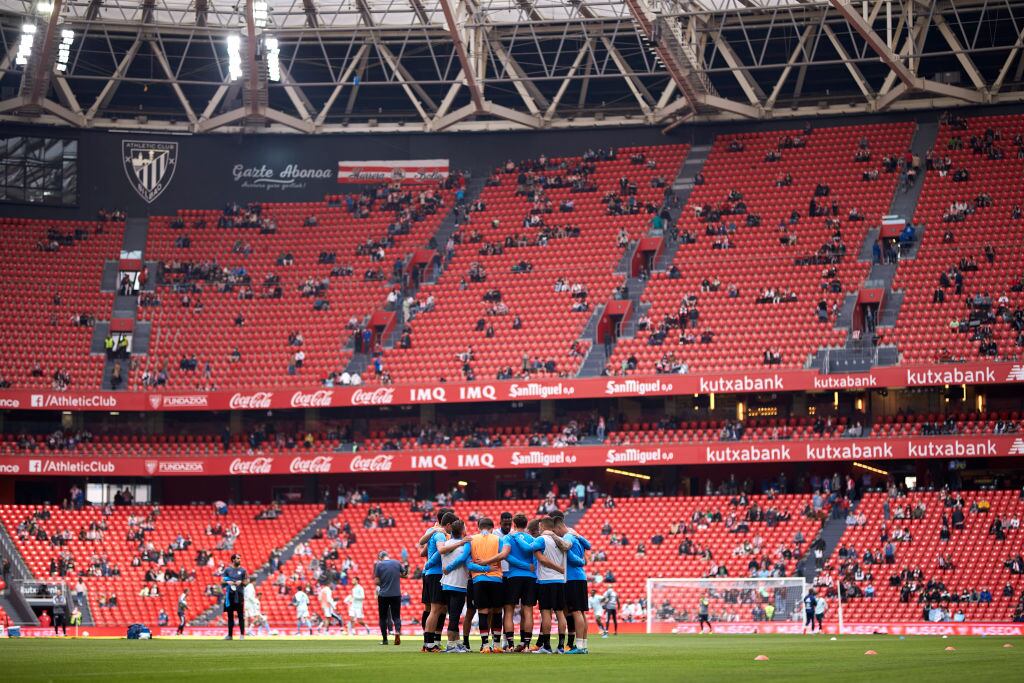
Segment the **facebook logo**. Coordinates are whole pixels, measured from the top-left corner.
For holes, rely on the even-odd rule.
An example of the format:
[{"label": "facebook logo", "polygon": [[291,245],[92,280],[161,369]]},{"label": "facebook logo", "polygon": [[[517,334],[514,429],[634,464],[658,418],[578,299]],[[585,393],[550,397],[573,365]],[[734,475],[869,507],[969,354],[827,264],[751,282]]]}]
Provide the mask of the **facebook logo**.
[{"label": "facebook logo", "polygon": [[43,395],[32,394],[31,397],[31,406],[36,407],[43,407],[44,403],[44,399]]},{"label": "facebook logo", "polygon": [[29,460],[29,472],[42,472],[42,460]]}]

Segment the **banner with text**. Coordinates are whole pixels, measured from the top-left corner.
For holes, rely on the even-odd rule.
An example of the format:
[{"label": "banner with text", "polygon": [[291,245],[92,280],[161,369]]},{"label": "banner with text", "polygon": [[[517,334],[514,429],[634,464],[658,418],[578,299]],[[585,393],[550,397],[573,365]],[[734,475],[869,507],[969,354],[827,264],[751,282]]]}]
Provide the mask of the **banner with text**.
[{"label": "banner with text", "polygon": [[621,377],[566,378],[458,383],[418,383],[373,387],[363,386],[278,388],[262,390],[199,392],[132,392],[21,390],[0,390],[0,410],[8,409],[88,411],[254,410],[359,406],[379,406],[596,398],[669,396],[692,394],[733,394],[798,391],[853,391],[877,388],[917,387],[950,385],[1024,383],[1024,364],[994,362],[944,366],[900,366],[877,368],[865,373],[823,375],[813,370],[791,370]]},{"label": "banner with text", "polygon": [[569,467],[617,467],[808,462],[923,460],[1024,456],[1024,438],[1012,435],[962,436],[685,443],[659,443],[636,445],[592,445],[568,447],[507,447],[484,449],[433,449],[429,450],[340,452],[326,449],[304,449],[300,452],[245,456],[178,457],[164,454],[152,457],[126,456],[80,456],[44,453],[0,456],[0,475],[97,476],[176,476],[285,475],[478,470],[526,470]]},{"label": "banner with text", "polygon": [[338,161],[338,184],[358,184],[388,182],[420,183],[444,181],[449,172],[449,159],[426,159],[424,160],[380,160],[358,161]]}]

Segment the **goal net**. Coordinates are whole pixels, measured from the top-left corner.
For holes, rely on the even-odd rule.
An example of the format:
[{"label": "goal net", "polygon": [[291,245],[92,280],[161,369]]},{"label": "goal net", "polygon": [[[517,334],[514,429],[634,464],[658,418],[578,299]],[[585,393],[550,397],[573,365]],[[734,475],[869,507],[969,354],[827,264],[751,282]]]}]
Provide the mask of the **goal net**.
[{"label": "goal net", "polygon": [[804,617],[802,599],[806,593],[806,581],[801,577],[779,578],[648,578],[647,583],[647,633],[696,633],[700,629],[698,617],[703,605],[714,630],[729,632],[800,632]]}]

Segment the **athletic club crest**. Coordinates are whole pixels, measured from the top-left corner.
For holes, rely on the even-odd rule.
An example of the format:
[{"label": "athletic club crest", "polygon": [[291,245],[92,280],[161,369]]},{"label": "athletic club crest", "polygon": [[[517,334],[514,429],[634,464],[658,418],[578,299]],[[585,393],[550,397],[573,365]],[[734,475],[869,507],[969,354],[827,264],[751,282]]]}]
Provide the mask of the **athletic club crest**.
[{"label": "athletic club crest", "polygon": [[134,190],[148,203],[152,203],[166,188],[172,180],[176,167],[178,152],[178,142],[122,140],[122,156],[123,166],[127,177]]}]

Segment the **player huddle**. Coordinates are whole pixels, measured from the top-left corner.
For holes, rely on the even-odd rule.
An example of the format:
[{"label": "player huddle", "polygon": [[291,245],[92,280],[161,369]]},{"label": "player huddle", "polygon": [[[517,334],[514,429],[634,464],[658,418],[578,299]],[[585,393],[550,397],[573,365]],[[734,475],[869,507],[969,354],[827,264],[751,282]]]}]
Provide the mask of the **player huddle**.
[{"label": "player huddle", "polygon": [[[427,530],[418,544],[426,561],[423,571],[423,652],[465,653],[470,651],[469,634],[473,616],[477,614],[482,652],[529,652],[545,654],[564,650],[566,654],[588,654],[586,613],[589,605],[585,552],[591,547],[587,540],[566,525],[562,513],[556,511],[545,517],[530,520],[523,514],[502,513],[497,530],[491,518],[477,520],[478,533],[467,535],[466,523],[447,508],[438,512],[436,525]],[[533,607],[539,604],[541,620],[537,642],[533,647]],[[520,643],[515,643],[514,616],[516,608],[520,608]],[[447,642],[441,650],[441,636],[446,614],[448,618]],[[558,645],[553,647],[551,639],[553,621],[558,624]],[[460,620],[464,607],[466,612],[460,635]]]}]

